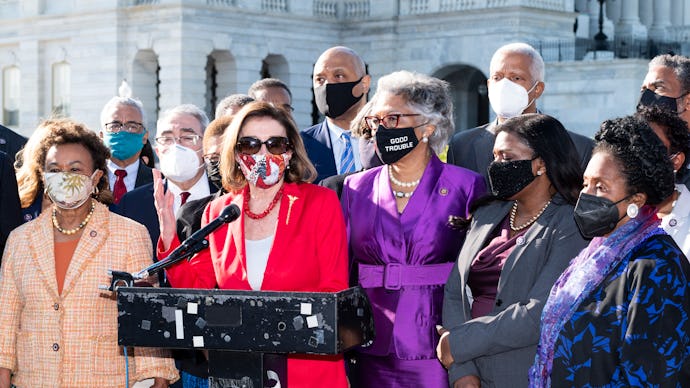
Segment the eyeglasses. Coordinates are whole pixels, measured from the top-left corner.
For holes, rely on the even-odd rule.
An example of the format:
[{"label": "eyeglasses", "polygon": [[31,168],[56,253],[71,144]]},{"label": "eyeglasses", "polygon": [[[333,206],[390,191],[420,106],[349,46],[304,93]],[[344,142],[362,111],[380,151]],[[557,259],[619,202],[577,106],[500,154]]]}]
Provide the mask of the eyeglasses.
[{"label": "eyeglasses", "polygon": [[207,154],[203,155],[204,160],[208,163],[218,163],[220,159],[220,154],[218,153],[210,153],[212,154]]},{"label": "eyeglasses", "polygon": [[170,146],[176,143],[186,147],[196,146],[201,138],[201,136],[197,135],[184,135],[179,137],[167,136],[155,137],[156,143],[162,146]]},{"label": "eyeglasses", "polygon": [[266,144],[266,148],[271,154],[278,155],[287,152],[290,147],[290,140],[286,137],[273,136],[262,142],[262,141],[255,137],[242,137],[238,139],[236,146],[236,150],[240,153],[248,155],[253,155],[260,151],[262,144]]},{"label": "eyeglasses", "polygon": [[379,125],[383,125],[385,128],[390,129],[397,128],[399,121],[400,117],[408,117],[421,116],[421,114],[406,114],[396,113],[394,114],[389,114],[382,117],[374,116],[367,116],[364,118],[368,128],[371,130],[375,130],[378,129]]},{"label": "eyeglasses", "polygon": [[125,123],[118,121],[113,121],[104,125],[106,132],[111,133],[116,133],[121,131],[124,129],[125,132],[131,133],[138,134],[142,133],[145,129],[142,123],[137,122],[133,121],[129,121]]}]

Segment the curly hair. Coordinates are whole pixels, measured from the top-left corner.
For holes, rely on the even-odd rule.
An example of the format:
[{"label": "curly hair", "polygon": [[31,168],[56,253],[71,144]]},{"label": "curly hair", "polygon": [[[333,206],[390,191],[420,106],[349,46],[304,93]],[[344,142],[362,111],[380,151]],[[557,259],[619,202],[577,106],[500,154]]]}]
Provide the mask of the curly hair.
[{"label": "curly hair", "polygon": [[267,117],[277,121],[285,130],[293,153],[284,177],[285,182],[303,183],[312,182],[317,176],[316,170],[309,159],[297,126],[288,112],[269,103],[256,101],[249,103],[234,116],[231,123],[224,136],[220,162],[220,170],[224,189],[231,191],[238,191],[244,188],[247,181],[236,161],[236,146],[242,129],[247,122],[253,118]]},{"label": "curly hair", "polygon": [[537,157],[541,158],[546,166],[546,174],[549,180],[558,193],[569,203],[574,205],[577,201],[579,192],[582,187],[582,173],[578,154],[570,135],[559,121],[548,115],[534,113],[525,114],[506,120],[496,128],[496,134],[503,132],[514,134],[525,144],[531,148]]},{"label": "curly hair", "polygon": [[43,175],[45,168],[46,155],[52,146],[67,144],[80,144],[87,149],[93,161],[94,171],[98,169],[104,172],[97,185],[98,191],[94,196],[96,200],[107,205],[113,202],[113,197],[109,187],[107,169],[107,160],[110,156],[110,152],[96,133],[82,124],[66,118],[44,120],[29,139],[22,151],[21,166],[17,171],[17,175],[21,204],[23,208],[30,206],[43,187]]},{"label": "curly hair", "polygon": [[683,163],[676,173],[676,181],[680,180],[686,173],[690,148],[690,134],[687,128],[687,123],[675,113],[662,109],[657,106],[643,107],[635,114],[648,123],[653,123],[659,126],[670,144],[668,150],[670,155],[678,153],[683,153],[685,158]]},{"label": "curly hair", "polygon": [[442,152],[454,130],[453,107],[449,84],[443,80],[422,74],[403,70],[391,73],[380,78],[378,82],[376,92],[370,101],[362,108],[353,121],[353,135],[363,137],[367,139],[371,138],[371,133],[366,126],[362,124],[374,105],[386,94],[401,96],[414,111],[421,114],[429,123],[435,125],[436,129],[429,139],[429,145],[437,154]]},{"label": "curly hair", "polygon": [[604,121],[595,136],[595,145],[593,153],[605,152],[612,156],[617,162],[618,166],[626,181],[626,190],[628,194],[643,193],[647,196],[646,204],[657,205],[673,193],[674,187],[674,178],[672,164],[668,157],[667,149],[649,126],[645,120],[638,116],[627,116]]}]

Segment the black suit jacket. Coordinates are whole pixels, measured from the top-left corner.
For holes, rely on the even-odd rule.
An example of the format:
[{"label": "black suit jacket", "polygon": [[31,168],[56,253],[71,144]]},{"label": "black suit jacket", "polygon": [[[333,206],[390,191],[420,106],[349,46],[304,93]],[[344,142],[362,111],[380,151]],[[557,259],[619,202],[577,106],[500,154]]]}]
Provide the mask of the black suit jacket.
[{"label": "black suit jacket", "polygon": [[[118,205],[112,207],[112,210],[119,214],[143,224],[147,229],[151,238],[153,249],[153,257],[155,262],[155,257],[156,247],[160,232],[157,212],[154,205],[153,186],[153,182],[134,189],[123,196]],[[216,186],[209,180],[209,186],[211,193],[215,193],[217,190]]]},{"label": "black suit jacket", "polygon": [[153,178],[152,169],[146,165],[143,161],[140,161],[137,172],[137,176],[135,182],[135,188],[148,184],[153,182]]},{"label": "black suit jacket", "polygon": [[7,153],[10,159],[11,163],[13,163],[16,157],[17,152],[22,149],[28,139],[16,133],[10,129],[4,126],[0,125],[0,151]]},{"label": "black suit jacket", "polygon": [[2,256],[8,235],[11,231],[22,223],[22,215],[15,174],[12,164],[12,159],[4,152],[0,151],[0,245],[0,261]]},{"label": "black suit jacket", "polygon": [[[496,125],[496,121],[471,129],[457,133],[452,138],[450,142],[447,154],[447,162],[462,167],[472,170],[484,176],[488,188],[489,186],[488,173],[487,169],[493,158],[493,148],[495,137],[494,132]],[[593,140],[587,137],[568,131],[568,133],[571,138],[580,157],[580,162],[583,173],[591,157],[593,145]]]}]

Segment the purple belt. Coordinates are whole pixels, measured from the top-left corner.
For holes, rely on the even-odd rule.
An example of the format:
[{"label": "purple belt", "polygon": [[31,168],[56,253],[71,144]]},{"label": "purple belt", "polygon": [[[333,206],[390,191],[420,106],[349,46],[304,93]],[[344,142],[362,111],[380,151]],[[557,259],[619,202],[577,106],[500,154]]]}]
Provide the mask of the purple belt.
[{"label": "purple belt", "polygon": [[370,288],[383,287],[390,290],[399,290],[404,286],[417,286],[445,284],[454,263],[446,263],[414,266],[395,263],[390,263],[385,265],[375,265],[359,264],[359,284],[365,288]]}]

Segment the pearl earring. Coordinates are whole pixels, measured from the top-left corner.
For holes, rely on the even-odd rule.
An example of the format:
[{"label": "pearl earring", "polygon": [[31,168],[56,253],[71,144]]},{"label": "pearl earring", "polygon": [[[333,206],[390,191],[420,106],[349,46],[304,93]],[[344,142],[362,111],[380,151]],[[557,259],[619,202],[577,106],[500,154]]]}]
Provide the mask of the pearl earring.
[{"label": "pearl earring", "polygon": [[427,136],[425,135],[424,135],[421,140],[424,143],[428,143],[428,141],[429,141]]},{"label": "pearl earring", "polygon": [[639,208],[636,204],[632,203],[630,204],[629,204],[626,210],[626,213],[629,218],[636,218],[639,213]]}]

